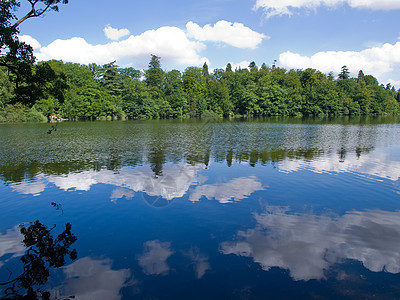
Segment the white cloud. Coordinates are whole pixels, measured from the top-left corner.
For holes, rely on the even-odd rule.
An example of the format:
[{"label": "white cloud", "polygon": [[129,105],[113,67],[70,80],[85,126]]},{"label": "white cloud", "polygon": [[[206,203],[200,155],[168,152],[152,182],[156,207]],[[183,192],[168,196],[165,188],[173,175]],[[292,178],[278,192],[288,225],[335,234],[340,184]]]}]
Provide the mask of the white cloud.
[{"label": "white cloud", "polygon": [[79,173],[71,173],[66,175],[58,176],[53,175],[48,177],[47,180],[55,185],[61,189],[66,191],[70,189],[85,191],[89,191],[92,185],[99,183],[98,179],[99,173],[92,171],[86,171]]},{"label": "white cloud", "polygon": [[18,36],[19,41],[24,42],[27,44],[29,44],[33,49],[37,49],[41,48],[41,44],[35,39],[32,37],[28,35],[20,35],[22,36]]},{"label": "white cloud", "polygon": [[190,21],[186,24],[186,28],[189,34],[199,41],[205,41],[222,42],[237,48],[246,48],[255,49],[261,43],[263,39],[268,39],[269,37],[261,33],[256,32],[245,26],[241,23],[233,23],[223,20],[222,20],[213,25],[208,24],[203,27],[201,27],[197,24]]},{"label": "white cloud", "polygon": [[[247,68],[248,70],[248,67],[251,62],[247,61],[243,60],[245,61],[237,62],[239,63],[230,62],[231,66],[232,66],[232,70],[235,71],[235,70],[240,68],[241,69],[245,69]],[[224,70],[226,69],[226,65],[222,67],[220,68]]]},{"label": "white cloud", "polygon": [[66,281],[64,285],[56,288],[58,294],[65,295],[74,295],[76,299],[81,299],[118,300],[122,298],[120,291],[123,287],[131,285],[135,282],[131,281],[127,282],[131,273],[129,269],[111,270],[112,261],[108,259],[100,260],[95,260],[89,257],[84,257],[63,268],[66,276]]},{"label": "white cloud", "polygon": [[328,154],[310,161],[297,159],[298,160],[286,159],[280,162],[279,163],[279,171],[284,172],[294,172],[300,170],[306,169],[313,172],[320,173],[328,172],[331,173],[347,173],[358,174],[363,176],[374,177],[396,181],[400,178],[400,162],[395,158],[390,157],[390,154],[377,150],[368,153],[363,153],[360,157],[352,156],[348,154],[345,159],[341,161],[338,155],[334,153]]},{"label": "white cloud", "polygon": [[[15,183],[11,185],[11,188],[17,192],[21,194],[31,194],[35,196],[39,195],[39,194],[45,190],[46,186],[47,185],[43,182],[38,180],[36,181],[23,181],[20,183]],[[37,177],[40,178],[41,176]]]},{"label": "white cloud", "polygon": [[116,60],[129,59],[140,62],[143,61],[148,62],[150,54],[155,54],[161,57],[164,62],[172,61],[179,64],[186,64],[202,65],[205,61],[209,63],[209,59],[199,56],[199,52],[205,48],[205,45],[199,42],[189,40],[184,31],[176,27],[161,27],[156,30],[150,30],[136,36],[132,35],[122,41],[96,45],[89,44],[84,38],[76,37],[66,40],[58,39],[46,46],[41,48],[35,54],[38,60],[43,61],[54,59],[84,64],[94,63],[103,64]]},{"label": "white cloud", "polygon": [[126,198],[126,200],[131,200],[134,196],[134,192],[131,190],[123,188],[117,188],[113,190],[111,196],[110,195],[111,202],[116,203],[118,199]]},{"label": "white cloud", "polygon": [[319,52],[310,57],[290,52],[290,51],[280,54],[279,63],[282,67],[297,69],[314,68],[325,73],[332,71],[336,73],[339,73],[342,66],[346,64],[353,76],[357,75],[359,70],[363,70],[364,74],[369,74],[374,76],[380,78],[386,73],[392,72],[396,70],[400,67],[400,42],[398,42],[394,44],[387,43],[379,47],[370,48],[359,52],[353,51],[335,51]]},{"label": "white cloud", "polygon": [[289,213],[287,208],[272,206],[263,214],[254,214],[257,222],[256,228],[238,232],[238,241],[221,243],[221,253],[250,257],[265,270],[275,267],[289,270],[291,277],[295,280],[321,279],[325,277],[325,271],[335,264],[347,259],[358,260],[368,269],[374,272],[385,271],[391,273],[400,273],[400,254],[398,250],[400,246],[400,211],[392,212],[377,210],[370,210],[361,212],[353,211],[339,217],[325,216],[319,216],[311,214],[295,214]]},{"label": "white cloud", "polygon": [[114,40],[118,40],[121,38],[130,34],[130,31],[127,29],[119,29],[113,28],[109,25],[108,25],[103,29],[105,36],[109,39]]},{"label": "white cloud", "polygon": [[230,203],[234,201],[239,201],[247,197],[256,191],[263,190],[264,189],[260,181],[254,175],[249,177],[242,177],[233,179],[225,183],[207,184],[196,187],[188,199],[193,202],[199,201],[203,196],[210,200],[214,199],[221,203]]},{"label": "white cloud", "polygon": [[[127,168],[121,169],[118,174],[108,170],[102,170],[98,172],[92,171],[86,171],[79,173],[72,173],[61,176],[52,175],[44,178],[49,182],[64,190],[74,189],[73,190],[89,191],[93,185],[100,183],[113,185],[124,189],[118,190],[114,190],[110,198],[113,202],[125,196],[128,200],[134,196],[134,192],[143,192],[150,196],[158,196],[170,200],[184,196],[191,185],[198,183],[202,180],[197,174],[198,170],[204,166],[200,165],[195,166],[187,164],[181,164],[179,165],[167,165],[163,166],[163,175],[159,176],[156,179],[152,170],[148,165],[133,169]],[[24,189],[16,190],[21,193],[27,193],[31,190],[37,192],[36,187],[31,188],[24,185]]]},{"label": "white cloud", "polygon": [[400,89],[400,80],[395,80],[390,78],[390,79],[387,80],[387,82],[391,84],[393,86],[398,89]]},{"label": "white cloud", "polygon": [[184,252],[184,255],[189,258],[192,262],[194,269],[197,280],[198,279],[202,278],[206,272],[207,271],[211,269],[210,265],[208,260],[209,260],[208,256],[200,252],[199,248],[195,247],[191,247],[189,251],[188,252]]},{"label": "white cloud", "polygon": [[169,273],[170,268],[166,261],[174,252],[170,248],[171,243],[167,242],[162,242],[158,240],[151,240],[153,241],[148,241],[144,243],[144,247],[145,251],[142,255],[138,257],[138,264],[142,267],[143,271],[146,275],[165,275]]},{"label": "white cloud", "polygon": [[[4,235],[0,233],[0,258],[3,256],[12,254],[12,256],[6,260],[1,259],[5,262],[12,258],[17,257],[24,255],[26,249],[23,245],[23,235],[20,233],[19,226],[16,226],[11,229],[8,229],[6,233]],[[0,267],[1,269],[1,264]]]},{"label": "white cloud", "polygon": [[400,9],[400,1],[396,0],[257,0],[254,9],[256,10],[262,8],[265,12],[267,18],[274,16],[291,15],[296,12],[300,9],[312,10],[322,6],[330,7],[334,7],[346,4],[353,8],[363,9],[378,10],[393,10]]}]

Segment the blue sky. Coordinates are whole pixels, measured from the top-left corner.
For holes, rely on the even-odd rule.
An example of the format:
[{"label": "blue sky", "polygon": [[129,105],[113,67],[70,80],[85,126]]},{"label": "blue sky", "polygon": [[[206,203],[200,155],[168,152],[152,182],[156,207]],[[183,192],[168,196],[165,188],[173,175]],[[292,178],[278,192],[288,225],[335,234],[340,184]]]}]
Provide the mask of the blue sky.
[{"label": "blue sky", "polygon": [[[336,76],[342,66],[347,64],[354,77],[361,68],[365,74],[371,74],[385,84],[390,82],[400,89],[400,0],[211,0],[195,1],[172,0],[168,1],[156,0],[141,1],[121,0],[112,1],[98,0],[70,0],[69,4],[60,6],[59,12],[48,12],[43,18],[26,20],[20,27],[20,36],[34,46],[36,55],[39,60],[59,59],[86,64],[92,62],[103,64],[115,60],[120,67],[130,66],[140,69],[146,69],[151,54],[160,55],[164,70],[178,69],[182,71],[189,66],[201,66],[206,60],[210,68],[224,68],[229,61],[234,66],[246,67],[253,60],[259,66],[264,62],[270,66],[276,58],[278,65],[285,68],[303,69],[311,67],[326,73],[333,71]],[[22,15],[29,8],[23,4],[16,15]]]}]

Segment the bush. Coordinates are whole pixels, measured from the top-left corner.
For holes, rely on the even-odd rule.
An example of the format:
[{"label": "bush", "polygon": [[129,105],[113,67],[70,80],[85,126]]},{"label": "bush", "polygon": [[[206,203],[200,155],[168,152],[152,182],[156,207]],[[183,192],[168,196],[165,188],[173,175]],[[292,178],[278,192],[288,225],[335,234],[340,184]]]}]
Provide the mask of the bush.
[{"label": "bush", "polygon": [[25,122],[47,122],[47,118],[43,114],[39,112],[34,108],[30,108],[26,107],[21,104],[17,104],[15,105],[6,105],[4,109],[0,111],[0,122],[14,123]]},{"label": "bush", "polygon": [[222,117],[222,116],[215,112],[208,110],[204,111],[201,115],[201,118],[208,119],[218,119]]}]

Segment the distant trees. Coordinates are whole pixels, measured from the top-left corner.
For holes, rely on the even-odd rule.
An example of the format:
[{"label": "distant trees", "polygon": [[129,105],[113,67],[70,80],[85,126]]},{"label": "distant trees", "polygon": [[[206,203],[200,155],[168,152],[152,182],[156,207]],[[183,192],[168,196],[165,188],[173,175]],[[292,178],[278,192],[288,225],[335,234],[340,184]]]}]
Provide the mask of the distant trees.
[{"label": "distant trees", "polygon": [[397,114],[399,110],[399,92],[389,85],[380,85],[375,77],[359,72],[357,78],[351,78],[348,69],[344,65],[336,81],[332,73],[326,75],[314,69],[296,70],[287,70],[277,67],[267,67],[264,63],[259,69],[253,61],[247,68],[232,70],[232,64],[227,64],[226,69],[215,69],[211,74],[206,63],[201,67],[188,67],[182,72],[175,70],[166,72],[162,69],[161,58],[155,55],[151,55],[148,67],[143,73],[133,68],[121,68],[113,62],[102,65],[91,64],[87,66],[57,61],[40,62],[32,68],[32,81],[26,80],[16,89],[6,74],[8,70],[0,68],[0,121],[8,118],[4,115],[14,116],[10,105],[17,103],[26,103],[32,106],[32,111],[23,111],[30,116],[24,120],[38,119],[53,112],[68,119],[105,119],[128,118],[148,119],[167,118],[183,118],[209,116],[227,117],[236,115],[247,116],[320,116]]}]

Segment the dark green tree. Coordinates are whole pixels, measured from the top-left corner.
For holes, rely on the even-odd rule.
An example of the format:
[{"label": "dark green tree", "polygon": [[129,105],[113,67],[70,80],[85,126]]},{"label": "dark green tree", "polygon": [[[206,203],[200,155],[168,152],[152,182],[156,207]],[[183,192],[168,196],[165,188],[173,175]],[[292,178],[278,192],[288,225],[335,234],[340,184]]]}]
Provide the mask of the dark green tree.
[{"label": "dark green tree", "polygon": [[202,70],[202,76],[208,80],[209,78],[209,70],[208,66],[206,62],[204,62]]},{"label": "dark green tree", "polygon": [[28,19],[41,16],[47,11],[58,11],[58,3],[68,4],[68,0],[27,0],[30,5],[30,11],[20,18],[17,17],[16,13],[22,1],[14,0],[7,0],[5,1],[0,1],[0,66],[5,66],[8,70],[17,90],[23,81],[31,76],[31,69],[35,60],[32,47],[20,41],[17,36],[19,32],[18,27],[20,24]]},{"label": "dark green tree", "polygon": [[358,74],[357,80],[359,81],[357,82],[365,81],[364,76],[365,78],[365,76],[362,70],[360,70]]},{"label": "dark green tree", "polygon": [[113,61],[113,62],[103,65],[102,70],[102,75],[100,80],[99,81],[101,86],[102,86],[107,89],[110,94],[114,96],[118,96],[121,94],[122,86],[122,78],[120,75],[119,69],[117,65],[116,66],[116,61]]},{"label": "dark green tree", "polygon": [[258,69],[255,62],[253,60],[249,65],[248,67],[251,73],[252,72],[257,72],[258,70]]},{"label": "dark green tree", "polygon": [[160,57],[157,56],[152,54],[151,59],[148,66],[148,70],[145,71],[145,75],[146,79],[145,81],[147,85],[161,88],[162,86],[165,74],[161,67]]},{"label": "dark green tree", "polygon": [[184,108],[186,107],[187,101],[184,95],[183,90],[182,76],[180,71],[176,70],[172,70],[166,74],[165,81],[164,91],[165,97],[169,104],[172,110],[173,117],[182,117],[184,112]]},{"label": "dark green tree", "polygon": [[342,80],[350,78],[349,77],[349,75],[350,73],[346,65],[344,65],[343,67],[342,65],[341,71],[338,76],[338,78]]}]

